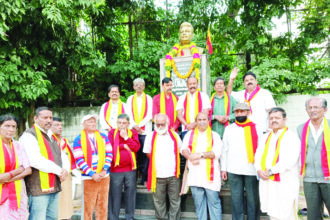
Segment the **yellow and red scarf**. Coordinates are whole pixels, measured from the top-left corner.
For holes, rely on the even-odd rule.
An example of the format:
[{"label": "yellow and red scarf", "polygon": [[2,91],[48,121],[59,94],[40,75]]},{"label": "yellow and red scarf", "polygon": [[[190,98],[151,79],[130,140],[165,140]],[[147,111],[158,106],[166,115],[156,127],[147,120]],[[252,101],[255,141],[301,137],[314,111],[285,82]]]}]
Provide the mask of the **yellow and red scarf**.
[{"label": "yellow and red scarf", "polygon": [[[97,149],[98,155],[98,161],[96,173],[100,173],[103,169],[105,162],[105,142],[100,133],[97,129],[94,134],[95,134],[96,143],[95,145]],[[84,156],[84,158],[88,166],[93,170],[92,161],[92,149],[88,135],[85,130],[82,130],[81,135],[81,145]]]},{"label": "yellow and red scarf", "polygon": [[[0,205],[1,205],[8,200],[9,200],[9,206],[10,210],[16,210],[20,208],[21,196],[21,191],[22,187],[21,180],[15,180],[17,181],[0,184]],[[4,173],[9,172],[18,168],[19,167],[18,156],[11,140],[10,146],[11,144],[11,152],[8,152],[7,147],[4,145],[0,135],[0,174]]]},{"label": "yellow and red scarf", "polygon": [[[188,124],[192,123],[190,121],[189,113],[190,113],[189,109],[190,107],[190,103],[189,92],[187,92],[186,97],[184,101],[184,118]],[[196,92],[195,97],[195,112],[194,119],[198,113],[202,111],[202,100],[200,91],[199,88]]]},{"label": "yellow and red scarf", "polygon": [[[106,121],[106,122],[110,127],[111,128],[114,126],[110,124],[110,117],[112,105],[112,103],[110,99],[105,105],[104,112],[104,117]],[[124,107],[122,102],[119,98],[118,103],[118,115],[123,114],[121,113],[125,113]]]},{"label": "yellow and red scarf", "polygon": [[[118,130],[117,128],[114,132],[114,137],[113,135],[114,140],[114,144],[113,149],[114,147],[114,153],[115,157],[114,159],[115,163],[115,167],[118,166],[119,166],[120,158],[120,151],[119,147],[120,143],[119,139],[120,139]],[[136,170],[137,166],[136,157],[135,152],[131,151],[130,152],[130,156],[131,160],[132,170]],[[127,133],[129,138],[132,138],[132,131],[129,129],[127,129]]]},{"label": "yellow and red scarf", "polygon": [[247,90],[245,90],[244,99],[245,97],[245,102],[249,105],[251,113],[252,114],[251,101],[257,94],[260,90],[260,85],[259,87],[258,83],[255,89],[250,95],[248,99],[247,98],[247,92],[248,94]]},{"label": "yellow and red scarf", "polygon": [[[138,126],[145,117],[146,117],[148,109],[148,103],[146,94],[143,91],[142,98],[142,104],[140,113],[139,115],[137,100],[137,94],[135,93],[132,99],[132,108],[131,110],[133,114],[133,119]],[[140,128],[142,128],[142,130],[145,130],[145,126],[144,126]]]},{"label": "yellow and red scarf", "polygon": [[[278,163],[279,159],[280,144],[282,139],[284,135],[288,129],[288,127],[286,126],[283,131],[280,135],[276,142],[275,153],[272,163],[272,166],[274,166]],[[268,153],[270,140],[273,134],[271,131],[266,140],[264,151],[261,160],[261,166],[262,170],[266,171],[266,161]],[[280,180],[280,174],[278,173],[269,177],[269,179],[275,181],[279,182]]]},{"label": "yellow and red scarf", "polygon": [[258,142],[258,135],[256,129],[256,127],[254,123],[248,119],[245,122],[241,123],[240,123],[236,121],[235,122],[237,126],[242,127],[244,128],[244,132],[246,147],[248,163],[254,163],[254,156],[257,148]]},{"label": "yellow and red scarf", "polygon": [[[191,153],[195,153],[198,140],[199,132],[197,126],[191,133],[189,141],[189,148]],[[207,166],[206,164],[207,179],[209,182],[213,182],[214,178],[214,160],[209,158],[207,158],[206,160]],[[210,125],[207,129],[206,131],[207,139],[207,147],[206,152],[208,152],[212,151],[213,145],[213,136]]]},{"label": "yellow and red scarf", "polygon": [[[225,115],[229,117],[230,113],[230,98],[228,94],[224,91],[224,95],[223,93],[224,99],[224,103]],[[210,126],[212,126],[212,117],[214,106],[214,98],[216,94],[217,93],[213,93],[210,100],[211,102],[211,109],[209,113],[210,122]],[[228,120],[225,124],[225,128],[226,127],[229,125],[229,121]]]},{"label": "yellow and red scarf", "polygon": [[[330,175],[330,129],[328,123],[328,122],[325,117],[323,123],[323,137],[321,151],[321,159],[322,169],[325,177],[329,177]],[[310,120],[308,120],[305,124],[302,131],[301,144],[301,173],[300,173],[303,177],[305,174],[305,164],[307,151],[308,143],[309,130],[310,130],[309,126]]]},{"label": "yellow and red scarf", "polygon": [[[156,160],[156,145],[157,137],[158,135],[156,131],[153,131],[153,134],[151,144],[152,144],[151,148],[151,152],[148,170],[148,176],[147,187],[149,191],[156,192],[156,176],[157,178],[156,169],[156,164],[155,166]],[[168,132],[171,138],[174,143],[174,147],[175,163],[176,163],[174,176],[175,175],[178,179],[180,175],[180,157],[177,137],[175,133],[172,129],[169,129]]]},{"label": "yellow and red scarf", "polygon": [[58,144],[61,149],[61,151],[65,151],[67,153],[68,157],[69,160],[71,165],[70,167],[70,171],[74,170],[75,169],[76,169],[75,159],[73,155],[72,151],[68,143],[68,142],[67,138],[62,138],[63,142],[62,146],[61,144],[61,140],[59,140],[57,136],[54,134],[53,133],[53,138]]},{"label": "yellow and red scarf", "polygon": [[[169,95],[170,105],[167,105],[165,104],[166,102],[165,92],[163,91],[160,95],[160,113],[165,114],[169,117],[170,121],[170,127],[172,128],[176,122],[177,114],[176,110],[177,100],[174,94],[172,92],[170,96]],[[173,112],[171,115],[170,112]]]},{"label": "yellow and red scarf", "polygon": [[[38,127],[34,124],[33,126],[35,130],[37,135],[37,139],[40,150],[41,155],[47,159],[54,162],[54,160],[51,149],[47,141],[42,133]],[[54,190],[55,182],[55,175],[56,174],[43,172],[39,170],[40,181],[41,187],[42,192],[51,192]]]}]

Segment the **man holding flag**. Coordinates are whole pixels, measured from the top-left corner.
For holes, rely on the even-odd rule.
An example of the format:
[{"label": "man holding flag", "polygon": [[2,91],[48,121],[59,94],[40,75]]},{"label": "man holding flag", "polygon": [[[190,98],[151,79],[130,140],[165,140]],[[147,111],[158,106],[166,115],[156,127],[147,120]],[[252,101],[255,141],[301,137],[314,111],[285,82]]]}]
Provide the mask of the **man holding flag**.
[{"label": "man holding flag", "polygon": [[260,214],[259,207],[259,196],[258,181],[256,175],[256,171],[254,167],[254,157],[258,143],[258,138],[262,133],[256,124],[250,121],[248,117],[250,113],[250,107],[245,103],[239,103],[234,107],[235,115],[235,123],[232,124],[225,129],[223,141],[224,145],[220,159],[221,163],[221,175],[223,180],[229,180],[232,204],[232,220],[244,220],[244,189],[246,190],[247,208],[247,213],[248,219],[254,220],[259,219]]},{"label": "man holding flag", "polygon": [[[212,120],[212,130],[217,132],[220,136],[222,139],[225,128],[229,125],[229,123],[235,119],[235,115],[233,111],[234,107],[236,104],[236,102],[234,98],[226,93],[225,88],[225,81],[223,77],[217,77],[214,81],[214,87],[215,93],[212,94],[211,99],[211,109],[209,113]],[[234,71],[239,71],[236,69],[234,69]]]},{"label": "man holding flag", "polygon": [[255,167],[260,178],[259,189],[261,208],[261,210],[269,215],[272,220],[297,220],[298,218],[296,209],[298,204],[299,186],[299,181],[298,164],[300,152],[300,141],[296,133],[290,131],[286,125],[286,113],[284,109],[277,107],[270,109],[269,116],[269,123],[271,131],[263,135],[260,139],[258,148],[255,157]]},{"label": "man holding flag", "polygon": [[318,220],[323,219],[323,203],[330,212],[330,132],[330,127],[329,129],[330,120],[325,118],[325,115],[327,111],[327,99],[316,96],[306,100],[305,107],[310,119],[306,122],[298,127],[298,135],[301,140],[301,174],[303,177],[304,192],[307,205],[307,215],[308,219]]}]

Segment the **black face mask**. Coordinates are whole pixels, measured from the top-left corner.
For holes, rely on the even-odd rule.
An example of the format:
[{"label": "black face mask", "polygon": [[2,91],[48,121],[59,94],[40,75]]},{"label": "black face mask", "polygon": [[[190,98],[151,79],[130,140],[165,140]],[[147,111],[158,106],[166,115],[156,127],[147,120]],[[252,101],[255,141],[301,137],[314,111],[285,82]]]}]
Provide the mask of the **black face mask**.
[{"label": "black face mask", "polygon": [[247,116],[236,116],[235,118],[237,122],[242,123],[246,121],[247,120]]}]

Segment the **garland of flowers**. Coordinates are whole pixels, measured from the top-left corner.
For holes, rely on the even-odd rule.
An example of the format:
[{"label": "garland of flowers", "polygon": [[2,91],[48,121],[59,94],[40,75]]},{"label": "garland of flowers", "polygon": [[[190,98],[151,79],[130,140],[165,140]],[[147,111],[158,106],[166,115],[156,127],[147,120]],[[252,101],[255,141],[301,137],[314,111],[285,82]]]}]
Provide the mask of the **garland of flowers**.
[{"label": "garland of flowers", "polygon": [[[194,69],[195,71],[197,80],[199,81],[199,76],[200,70],[199,72],[200,64],[200,55],[195,43],[190,43],[192,44],[182,46],[179,44],[175,44],[171,51],[167,54],[166,53],[165,67],[166,73],[166,77],[171,77],[171,72],[172,68],[175,73],[179,78],[183,79],[188,78],[192,73]],[[183,50],[185,48],[190,48],[191,52],[192,55],[193,53],[193,60],[190,69],[187,73],[183,75],[179,73],[176,67],[175,61],[173,59],[179,52],[181,57],[182,56],[184,55]]]}]

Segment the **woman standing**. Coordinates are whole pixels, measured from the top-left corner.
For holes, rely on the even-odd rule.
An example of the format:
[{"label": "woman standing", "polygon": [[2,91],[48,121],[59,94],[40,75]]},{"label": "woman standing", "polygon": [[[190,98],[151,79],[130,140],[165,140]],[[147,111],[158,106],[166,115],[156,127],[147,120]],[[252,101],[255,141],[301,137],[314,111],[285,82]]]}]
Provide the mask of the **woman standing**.
[{"label": "woman standing", "polygon": [[10,220],[15,219],[27,219],[28,215],[27,198],[24,177],[31,174],[32,171],[25,153],[24,149],[20,147],[18,142],[13,140],[15,134],[17,129],[18,121],[14,116],[8,114],[6,115],[0,116],[0,217],[5,217]]}]

